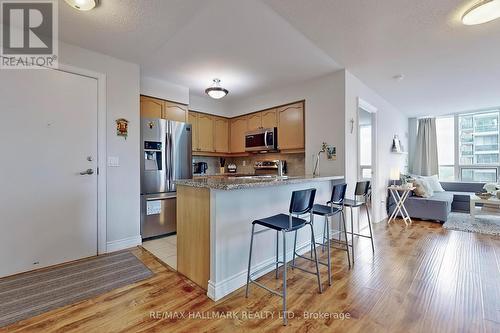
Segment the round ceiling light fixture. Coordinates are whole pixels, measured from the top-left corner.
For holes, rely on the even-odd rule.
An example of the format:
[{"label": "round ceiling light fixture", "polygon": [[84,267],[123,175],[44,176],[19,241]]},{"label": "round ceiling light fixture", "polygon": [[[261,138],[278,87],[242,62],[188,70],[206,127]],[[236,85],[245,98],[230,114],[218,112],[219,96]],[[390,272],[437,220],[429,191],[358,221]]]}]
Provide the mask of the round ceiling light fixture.
[{"label": "round ceiling light fixture", "polygon": [[68,4],[72,7],[78,10],[85,11],[91,10],[97,6],[99,2],[99,0],[65,0],[67,4]]},{"label": "round ceiling light fixture", "polygon": [[465,25],[476,25],[486,23],[494,20],[500,17],[500,0],[484,0],[477,3],[470,8],[463,14],[462,19],[462,23]]},{"label": "round ceiling light fixture", "polygon": [[205,93],[209,95],[212,98],[216,99],[220,99],[224,97],[228,94],[228,90],[220,86],[220,79],[213,79],[213,85],[205,90]]}]

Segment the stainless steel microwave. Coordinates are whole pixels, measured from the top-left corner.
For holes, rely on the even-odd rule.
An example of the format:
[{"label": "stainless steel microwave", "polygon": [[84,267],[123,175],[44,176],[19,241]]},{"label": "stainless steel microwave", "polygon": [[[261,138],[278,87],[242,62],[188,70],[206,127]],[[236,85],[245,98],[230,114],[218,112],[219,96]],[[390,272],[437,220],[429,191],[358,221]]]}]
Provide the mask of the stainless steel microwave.
[{"label": "stainless steel microwave", "polygon": [[266,128],[248,132],[245,135],[245,150],[250,152],[254,151],[270,151],[277,150],[277,128],[276,127],[272,128]]}]

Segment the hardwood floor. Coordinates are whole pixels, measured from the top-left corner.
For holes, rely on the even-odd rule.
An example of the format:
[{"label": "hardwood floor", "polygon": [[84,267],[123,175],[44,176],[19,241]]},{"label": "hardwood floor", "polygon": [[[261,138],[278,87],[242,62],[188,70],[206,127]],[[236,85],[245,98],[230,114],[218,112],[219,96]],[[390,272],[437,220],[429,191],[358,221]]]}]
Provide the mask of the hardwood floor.
[{"label": "hardwood floor", "polygon": [[[281,305],[281,299],[252,285],[249,299],[244,298],[244,288],[216,303],[207,298],[204,290],[161,264],[144,250],[134,248],[133,253],[157,274],[152,278],[108,293],[96,298],[55,310],[1,329],[0,332],[209,332],[257,331],[336,332],[500,332],[500,237],[445,230],[437,223],[417,221],[406,229],[402,220],[387,226],[384,222],[374,225],[376,254],[372,256],[369,240],[360,239],[356,248],[356,261],[352,270],[348,270],[343,251],[334,251],[333,285],[328,288],[326,268],[322,268],[323,294],[318,294],[315,276],[289,270],[289,308],[294,314],[287,327],[283,327],[281,318],[277,318]],[[236,317],[212,319],[196,318],[181,318],[181,315],[203,313],[204,317],[220,315],[233,311],[238,312]],[[258,280],[272,287],[280,287],[280,280],[274,280],[274,273],[270,273]],[[304,319],[304,312],[330,314],[330,318]],[[348,313],[351,318],[342,320],[331,316],[336,313]],[[250,318],[244,314],[259,315],[264,318]]]}]

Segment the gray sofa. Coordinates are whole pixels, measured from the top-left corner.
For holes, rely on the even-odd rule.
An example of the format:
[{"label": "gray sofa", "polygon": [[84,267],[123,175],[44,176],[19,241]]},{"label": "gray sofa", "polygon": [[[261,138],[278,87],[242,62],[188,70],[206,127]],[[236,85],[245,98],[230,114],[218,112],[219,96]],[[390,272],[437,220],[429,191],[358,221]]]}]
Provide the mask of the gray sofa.
[{"label": "gray sofa", "polygon": [[[469,212],[470,202],[470,195],[476,192],[482,192],[484,183],[447,182],[446,182],[440,182],[445,192],[435,192],[433,196],[428,198],[417,197],[412,192],[404,203],[410,217],[427,220],[446,222],[450,211]],[[389,215],[392,213],[396,205],[394,200],[390,194],[387,201],[387,210]]]}]

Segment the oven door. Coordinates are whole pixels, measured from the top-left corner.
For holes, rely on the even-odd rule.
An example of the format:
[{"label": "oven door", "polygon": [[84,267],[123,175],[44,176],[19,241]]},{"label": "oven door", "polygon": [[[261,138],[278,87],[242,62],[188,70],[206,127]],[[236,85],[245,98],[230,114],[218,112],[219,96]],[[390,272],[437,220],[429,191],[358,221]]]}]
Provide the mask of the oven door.
[{"label": "oven door", "polygon": [[271,128],[269,129],[263,129],[255,131],[247,132],[245,135],[245,151],[260,151],[275,150],[275,144],[276,140],[275,135],[275,130]]}]

